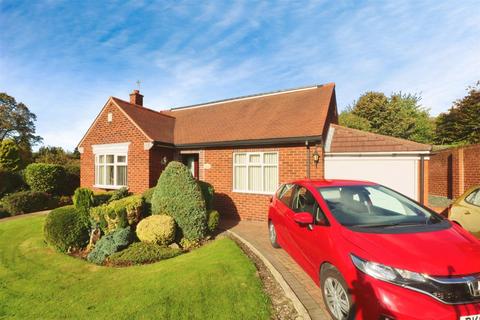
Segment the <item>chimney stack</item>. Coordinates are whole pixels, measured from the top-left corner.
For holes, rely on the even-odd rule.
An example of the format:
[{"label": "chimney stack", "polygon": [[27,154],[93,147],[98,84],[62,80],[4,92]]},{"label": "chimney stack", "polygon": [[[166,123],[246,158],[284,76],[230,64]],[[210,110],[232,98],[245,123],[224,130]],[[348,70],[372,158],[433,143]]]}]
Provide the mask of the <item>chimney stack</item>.
[{"label": "chimney stack", "polygon": [[133,90],[133,91],[130,95],[130,103],[133,104],[141,106],[143,106],[143,95],[140,94],[139,90]]}]

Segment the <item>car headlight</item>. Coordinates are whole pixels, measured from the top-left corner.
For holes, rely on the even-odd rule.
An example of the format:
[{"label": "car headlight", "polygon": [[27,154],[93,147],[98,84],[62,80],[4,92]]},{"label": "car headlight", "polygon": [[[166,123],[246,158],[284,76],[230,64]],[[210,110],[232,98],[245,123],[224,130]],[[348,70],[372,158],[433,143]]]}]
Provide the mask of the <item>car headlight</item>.
[{"label": "car headlight", "polygon": [[419,273],[413,272],[406,270],[395,268],[387,266],[374,262],[364,260],[352,254],[351,257],[353,264],[361,271],[377,279],[385,281],[394,283],[400,285],[408,285],[412,283],[423,283],[427,282],[427,278],[423,275]]},{"label": "car headlight", "polygon": [[478,281],[478,275],[453,278],[444,278],[434,277],[424,274],[396,268],[365,260],[351,254],[351,258],[354,265],[362,272],[374,278],[425,294],[445,303],[452,304],[468,303],[473,302],[480,301],[480,297],[472,296],[469,291],[468,283],[474,281]]}]

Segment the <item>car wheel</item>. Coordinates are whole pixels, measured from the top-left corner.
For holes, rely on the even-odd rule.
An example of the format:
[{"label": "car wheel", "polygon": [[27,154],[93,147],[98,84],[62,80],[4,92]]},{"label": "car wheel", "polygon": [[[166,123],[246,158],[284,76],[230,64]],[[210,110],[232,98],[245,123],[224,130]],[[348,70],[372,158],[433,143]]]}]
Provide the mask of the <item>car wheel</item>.
[{"label": "car wheel", "polygon": [[277,234],[276,229],[272,221],[269,221],[269,237],[272,247],[276,248],[280,248],[280,246],[277,241]]},{"label": "car wheel", "polygon": [[331,317],[336,320],[347,320],[354,319],[354,306],[352,297],[349,293],[348,285],[340,273],[335,267],[328,265],[322,269],[321,276],[321,288],[324,302]]}]

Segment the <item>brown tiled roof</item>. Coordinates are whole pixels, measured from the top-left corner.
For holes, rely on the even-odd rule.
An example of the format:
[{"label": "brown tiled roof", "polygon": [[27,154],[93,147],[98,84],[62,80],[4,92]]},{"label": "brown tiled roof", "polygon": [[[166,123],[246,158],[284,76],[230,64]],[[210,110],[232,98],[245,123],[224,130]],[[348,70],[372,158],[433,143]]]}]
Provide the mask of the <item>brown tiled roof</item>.
[{"label": "brown tiled roof", "polygon": [[330,131],[333,127],[333,135],[329,152],[337,153],[356,152],[384,152],[425,151],[430,151],[432,146],[407,140],[392,137],[358,130],[349,128],[334,124],[331,124]]},{"label": "brown tiled roof", "polygon": [[176,145],[196,144],[218,142],[300,137],[319,136],[323,133],[329,106],[334,92],[334,83],[278,93],[260,95],[224,101],[184,108],[173,109],[164,113],[175,117],[174,141]]},{"label": "brown tiled roof", "polygon": [[117,104],[119,108],[125,112],[128,116],[148,137],[154,141],[157,141],[165,143],[173,144],[174,140],[174,133],[175,119],[172,117],[161,112],[156,111],[124,101],[114,97],[111,99]]}]

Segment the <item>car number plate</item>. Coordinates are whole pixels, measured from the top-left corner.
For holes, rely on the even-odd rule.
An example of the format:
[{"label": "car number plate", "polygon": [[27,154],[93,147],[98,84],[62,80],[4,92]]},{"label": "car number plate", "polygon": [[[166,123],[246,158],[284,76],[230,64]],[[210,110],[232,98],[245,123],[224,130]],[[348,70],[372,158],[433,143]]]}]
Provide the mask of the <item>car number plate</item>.
[{"label": "car number plate", "polygon": [[480,320],[480,314],[475,315],[465,316],[460,317],[460,320]]}]

